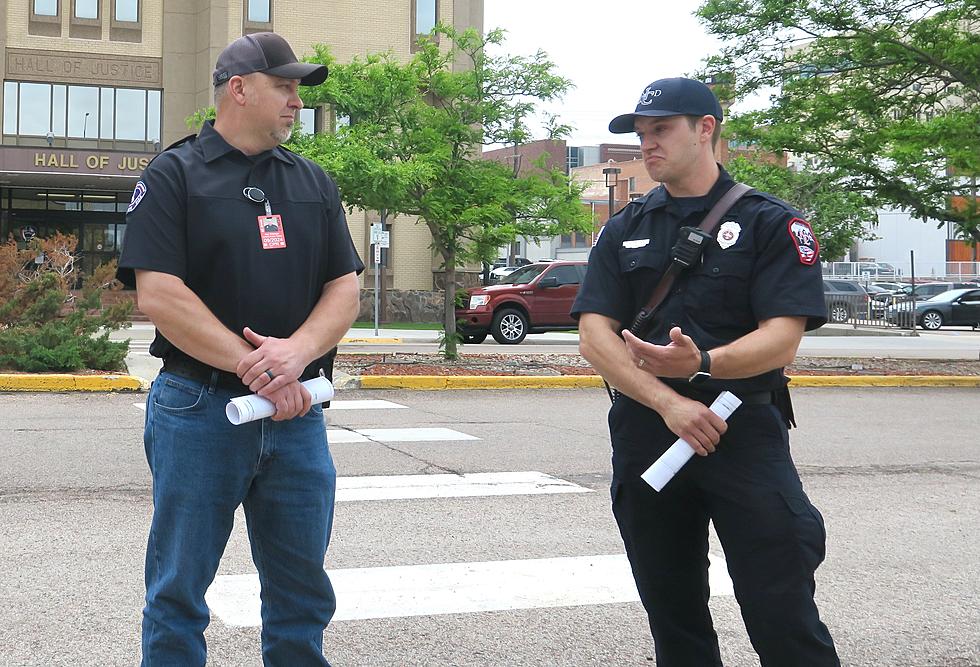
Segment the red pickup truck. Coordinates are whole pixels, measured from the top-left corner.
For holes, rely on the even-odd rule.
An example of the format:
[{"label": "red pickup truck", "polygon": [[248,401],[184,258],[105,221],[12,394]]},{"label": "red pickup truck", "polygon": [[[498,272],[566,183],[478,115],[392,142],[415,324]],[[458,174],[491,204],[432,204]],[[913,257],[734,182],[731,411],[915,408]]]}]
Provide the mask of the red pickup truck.
[{"label": "red pickup truck", "polygon": [[586,271],[587,263],[583,261],[558,261],[531,264],[520,268],[504,278],[500,284],[467,289],[466,303],[455,311],[458,331],[462,334],[464,343],[482,343],[489,333],[499,344],[519,344],[527,334],[577,329],[577,322],[568,314]]}]

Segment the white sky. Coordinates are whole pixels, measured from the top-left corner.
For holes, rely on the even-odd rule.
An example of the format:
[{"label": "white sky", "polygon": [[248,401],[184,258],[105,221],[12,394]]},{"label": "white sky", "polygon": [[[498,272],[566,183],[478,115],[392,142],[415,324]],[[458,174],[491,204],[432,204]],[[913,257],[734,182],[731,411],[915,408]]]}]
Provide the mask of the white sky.
[{"label": "white sky", "polygon": [[608,132],[608,123],[615,115],[632,111],[645,86],[656,79],[693,74],[704,58],[718,51],[718,41],[707,35],[693,13],[700,4],[699,0],[545,0],[485,0],[484,29],[502,28],[507,31],[503,48],[507,54],[530,55],[540,49],[547,53],[560,75],[572,80],[575,85],[561,103],[545,106],[549,113],[558,113],[560,121],[574,127],[568,143],[572,145],[595,145],[601,143],[636,143],[635,134],[615,135]]}]

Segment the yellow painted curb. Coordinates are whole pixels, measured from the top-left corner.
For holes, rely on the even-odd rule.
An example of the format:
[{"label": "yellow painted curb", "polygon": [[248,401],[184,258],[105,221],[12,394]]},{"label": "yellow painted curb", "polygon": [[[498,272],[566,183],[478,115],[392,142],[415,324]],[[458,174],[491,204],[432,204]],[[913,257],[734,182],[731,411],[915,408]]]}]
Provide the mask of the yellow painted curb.
[{"label": "yellow painted curb", "polygon": [[117,391],[140,391],[145,388],[144,381],[137,377],[126,375],[82,375],[60,374],[0,374],[0,391],[13,391],[36,392],[44,391],[55,392],[82,391],[102,392]]},{"label": "yellow painted curb", "polygon": [[883,376],[879,375],[831,376],[809,375],[811,376],[789,376],[791,381],[790,388],[803,387],[980,387],[980,376]]},{"label": "yellow painted curb", "polygon": [[[431,390],[471,389],[585,388],[602,388],[603,384],[601,377],[593,375],[539,376],[443,376],[365,375],[360,377],[360,387],[364,389],[408,389]],[[980,376],[867,376],[790,376],[790,388],[807,387],[980,387]]]},{"label": "yellow painted curb", "polygon": [[432,390],[463,389],[520,389],[543,388],[591,388],[603,386],[601,377],[593,375],[539,376],[429,376],[365,375],[360,378],[360,388],[371,389],[409,389]]},{"label": "yellow painted curb", "polygon": [[360,337],[348,338],[346,337],[341,339],[340,344],[401,344],[404,340],[400,338],[386,338],[364,337]]}]

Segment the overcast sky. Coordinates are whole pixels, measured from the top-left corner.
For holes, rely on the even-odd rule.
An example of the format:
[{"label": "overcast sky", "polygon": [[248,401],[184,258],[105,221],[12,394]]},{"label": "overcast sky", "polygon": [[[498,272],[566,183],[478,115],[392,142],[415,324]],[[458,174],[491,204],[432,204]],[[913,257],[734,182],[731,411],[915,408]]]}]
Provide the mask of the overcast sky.
[{"label": "overcast sky", "polygon": [[601,143],[636,143],[635,135],[612,135],[607,130],[608,122],[618,114],[632,111],[645,86],[655,79],[691,74],[700,66],[703,58],[718,51],[717,40],[708,36],[693,14],[701,2],[697,0],[533,0],[486,0],[484,25],[487,30],[498,27],[507,30],[504,51],[511,54],[530,55],[540,49],[547,53],[561,75],[572,80],[575,86],[560,104],[547,106],[549,112],[559,114],[560,120],[574,128],[568,140],[570,145],[593,145]]}]

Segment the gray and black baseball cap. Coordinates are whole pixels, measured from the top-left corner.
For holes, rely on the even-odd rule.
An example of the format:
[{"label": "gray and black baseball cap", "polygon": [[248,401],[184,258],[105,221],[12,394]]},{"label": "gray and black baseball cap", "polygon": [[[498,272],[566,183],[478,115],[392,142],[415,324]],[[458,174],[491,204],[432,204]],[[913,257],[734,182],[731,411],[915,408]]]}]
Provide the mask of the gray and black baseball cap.
[{"label": "gray and black baseball cap", "polygon": [[289,79],[298,79],[301,85],[308,86],[319,85],[327,78],[328,70],[325,65],[298,62],[291,48],[284,38],[274,32],[259,32],[242,36],[227,46],[218,57],[213,75],[213,85],[217,86],[227,81],[232,77],[258,72]]},{"label": "gray and black baseball cap", "polygon": [[657,80],[648,85],[643,91],[634,112],[620,115],[610,121],[609,128],[610,133],[628,133],[634,131],[634,120],[636,116],[653,117],[664,117],[680,115],[704,116],[709,115],[714,116],[720,122],[724,119],[720,103],[710,88],[702,82],[693,79],[678,77]]}]

